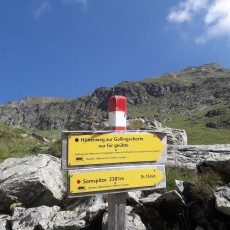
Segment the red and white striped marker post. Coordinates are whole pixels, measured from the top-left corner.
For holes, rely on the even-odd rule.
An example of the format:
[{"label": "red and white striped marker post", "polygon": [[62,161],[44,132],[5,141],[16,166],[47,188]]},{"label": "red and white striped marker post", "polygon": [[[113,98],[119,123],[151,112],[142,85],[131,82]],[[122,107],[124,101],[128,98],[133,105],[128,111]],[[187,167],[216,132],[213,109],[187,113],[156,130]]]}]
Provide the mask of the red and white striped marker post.
[{"label": "red and white striped marker post", "polygon": [[[108,230],[125,230],[126,228],[126,195],[125,191],[120,193],[114,194],[109,194],[108,197]],[[110,125],[113,130],[126,130],[126,125],[127,105],[126,107],[127,99],[123,96],[112,96],[109,100],[109,121]]]},{"label": "red and white striped marker post", "polygon": [[127,108],[126,103],[127,105],[127,99],[123,96],[112,96],[109,100],[109,123],[113,130],[126,130],[126,120]]}]

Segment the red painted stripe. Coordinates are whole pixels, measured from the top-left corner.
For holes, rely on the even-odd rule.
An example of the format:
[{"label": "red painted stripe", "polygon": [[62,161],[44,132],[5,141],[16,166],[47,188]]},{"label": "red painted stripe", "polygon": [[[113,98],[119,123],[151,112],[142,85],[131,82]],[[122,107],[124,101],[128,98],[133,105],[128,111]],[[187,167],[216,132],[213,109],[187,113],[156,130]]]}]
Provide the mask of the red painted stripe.
[{"label": "red painted stripe", "polygon": [[112,96],[109,100],[109,112],[120,111],[124,111],[126,113],[127,110],[126,105],[127,100],[126,97],[122,96]]},{"label": "red painted stripe", "polygon": [[126,127],[114,126],[113,125],[112,130],[126,130]]}]

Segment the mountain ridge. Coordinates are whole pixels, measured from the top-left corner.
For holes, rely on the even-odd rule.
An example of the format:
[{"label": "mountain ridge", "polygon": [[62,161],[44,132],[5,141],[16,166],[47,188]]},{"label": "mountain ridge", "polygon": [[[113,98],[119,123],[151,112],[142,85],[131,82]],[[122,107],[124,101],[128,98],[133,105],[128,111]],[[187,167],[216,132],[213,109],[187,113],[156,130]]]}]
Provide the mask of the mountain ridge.
[{"label": "mountain ridge", "polygon": [[[153,77],[138,81],[131,82],[125,81],[121,82],[113,87],[101,87],[96,89],[90,94],[73,99],[69,99],[52,97],[27,97],[17,102],[12,102],[0,106],[0,118],[6,125],[19,125],[28,128],[39,130],[72,129],[79,129],[82,123],[86,122],[90,123],[99,122],[108,119],[108,104],[109,98],[113,95],[122,95],[126,97],[128,102],[128,118],[144,117],[155,118],[161,121],[166,122],[177,116],[189,116],[191,120],[198,113],[203,113],[202,118],[209,127],[229,129],[230,111],[230,69],[224,68],[215,63],[203,65],[199,67],[185,67],[182,71],[176,72],[166,73],[158,77]],[[217,116],[205,117],[205,115],[208,111],[221,109],[225,111]]]}]

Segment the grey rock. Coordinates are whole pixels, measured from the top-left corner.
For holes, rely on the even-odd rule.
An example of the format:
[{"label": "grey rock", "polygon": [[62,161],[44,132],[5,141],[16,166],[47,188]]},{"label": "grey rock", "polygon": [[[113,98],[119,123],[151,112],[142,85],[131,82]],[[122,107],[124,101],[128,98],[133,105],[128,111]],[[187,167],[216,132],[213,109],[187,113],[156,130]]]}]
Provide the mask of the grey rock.
[{"label": "grey rock", "polygon": [[144,118],[128,119],[127,122],[127,129],[134,130],[138,129],[141,130],[153,130],[161,132],[167,133],[167,144],[172,145],[187,145],[187,134],[185,130],[179,129],[169,128],[165,126],[162,125],[158,120],[154,119],[150,119],[146,117],[142,117]]},{"label": "grey rock", "polygon": [[217,110],[212,110],[208,111],[206,115],[204,115],[208,117],[219,116],[226,113],[226,110],[222,109],[215,109]]},{"label": "grey rock", "polygon": [[216,209],[222,213],[223,213],[229,216],[230,218],[230,188],[226,186],[222,186],[217,188],[214,193],[215,199],[215,205]]},{"label": "grey rock", "polygon": [[[126,226],[125,230],[146,230],[146,228],[141,219],[139,215],[134,212],[132,207],[128,206],[126,208]],[[102,230],[108,230],[108,213],[106,212],[103,217],[102,224]]]},{"label": "grey rock", "polygon": [[187,145],[188,140],[186,131],[181,129],[168,128],[166,127],[161,130],[166,133],[167,133],[167,143],[171,145]]},{"label": "grey rock", "polygon": [[206,160],[198,165],[198,170],[202,172],[202,171],[213,170],[217,171],[218,173],[227,179],[229,179],[230,177],[230,153],[229,156],[225,157],[217,158],[219,159],[214,158],[210,158]]},{"label": "grey rock", "polygon": [[97,221],[102,219],[103,214],[106,209],[106,204],[97,204],[90,207],[85,207],[85,209],[80,209],[73,211],[60,211],[60,207],[56,206],[51,207],[43,206],[32,208],[16,208],[11,219],[12,223],[12,230],[32,230],[36,229],[43,230],[69,230],[86,229],[93,226]]},{"label": "grey rock", "polygon": [[20,134],[21,137],[26,139],[27,138],[30,136],[26,133],[22,133],[24,134]]},{"label": "grey rock", "polygon": [[93,195],[95,196],[81,197],[75,199],[71,198],[70,198],[65,201],[65,204],[63,204],[65,208],[65,210],[73,210],[78,212],[82,212],[86,211],[89,207],[96,206],[106,205],[105,198],[103,195]]},{"label": "grey rock", "polygon": [[210,122],[206,123],[206,127],[212,128],[223,129],[230,129],[230,121],[228,120],[221,120],[223,121],[214,122]]},{"label": "grey rock", "polygon": [[139,204],[139,200],[142,196],[142,191],[137,191],[133,192],[128,192],[127,194],[127,198],[126,198],[128,202],[132,205],[136,205]]},{"label": "grey rock", "polygon": [[98,220],[102,219],[103,213],[105,212],[106,206],[105,204],[99,204],[86,208],[88,209],[83,210],[79,209],[76,211],[62,211],[58,212],[56,216],[53,220],[53,222],[54,230],[69,230],[86,229],[93,226]]},{"label": "grey rock", "polygon": [[[163,215],[168,216],[176,216],[183,211],[183,209],[187,207],[187,206],[182,197],[177,191],[173,190],[165,193],[161,195],[157,194],[156,193],[145,198],[140,199],[140,202],[146,207],[152,207],[157,210],[157,211]],[[173,213],[172,211],[173,209]]]},{"label": "grey rock", "polygon": [[141,201],[139,202],[145,205],[146,204],[152,203],[156,201],[159,197],[161,197],[162,194],[154,192],[154,193],[149,194],[147,197],[142,198],[138,201]]},{"label": "grey rock", "polygon": [[39,206],[44,205],[50,206],[57,205],[61,202],[65,194],[64,178],[61,169],[61,165],[59,159],[49,155],[41,154],[37,156],[33,156],[22,158],[10,158],[6,160],[0,164],[0,212],[8,212],[11,204],[20,202],[25,207],[35,207]]},{"label": "grey rock", "polygon": [[11,220],[12,222],[12,230],[32,230],[36,229],[47,230],[52,230],[53,228],[53,224],[52,219],[56,216],[60,209],[58,206],[49,207],[45,206],[41,206],[39,207],[26,209],[24,208],[16,208],[14,212]]},{"label": "grey rock", "polygon": [[33,137],[39,140],[40,141],[49,143],[49,140],[44,137],[39,135],[35,133],[32,133],[32,137]]},{"label": "grey rock", "polygon": [[6,215],[0,214],[0,230],[10,230],[10,223],[11,217],[8,215]]},{"label": "grey rock", "polygon": [[192,169],[196,169],[198,165],[205,162],[214,166],[217,162],[226,162],[225,165],[226,170],[227,174],[230,172],[230,170],[228,170],[228,166],[227,161],[230,160],[230,144],[220,144],[216,145],[196,145],[178,146],[174,145],[168,146],[167,164],[171,166],[175,166],[179,167]]},{"label": "grey rock", "polygon": [[146,230],[146,228],[142,221],[141,220],[140,216],[138,215],[134,212],[132,207],[128,206],[126,209],[127,217],[127,230]]},{"label": "grey rock", "polygon": [[167,144],[172,145],[187,145],[187,142],[188,140],[186,131],[181,129],[170,128],[162,125],[160,122],[156,121],[157,125],[155,125],[156,130],[159,131],[166,133],[167,133]]},{"label": "grey rock", "polygon": [[79,219],[79,216],[77,212],[73,211],[60,211],[57,215],[53,220],[53,229],[58,230],[73,230],[84,229],[86,225],[86,221],[82,219]]},{"label": "grey rock", "polygon": [[181,194],[184,190],[184,182],[179,180],[175,180],[175,183]]}]

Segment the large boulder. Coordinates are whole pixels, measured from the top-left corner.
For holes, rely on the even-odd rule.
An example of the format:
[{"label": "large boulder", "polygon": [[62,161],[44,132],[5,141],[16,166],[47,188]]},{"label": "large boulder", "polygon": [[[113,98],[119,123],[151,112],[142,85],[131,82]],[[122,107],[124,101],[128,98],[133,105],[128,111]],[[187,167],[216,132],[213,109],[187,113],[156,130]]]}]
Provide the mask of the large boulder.
[{"label": "large boulder", "polygon": [[171,145],[187,145],[187,134],[185,130],[172,128],[170,128],[166,127],[161,130],[166,133],[167,133],[167,143]]},{"label": "large boulder", "polygon": [[[101,204],[94,205],[88,208],[82,212],[81,210],[75,211],[59,211],[53,220],[53,229],[56,230],[70,230],[87,229],[94,226],[93,230],[94,229],[101,229],[101,220],[106,208],[106,205],[101,203]],[[97,226],[98,224],[99,222],[99,226]]]},{"label": "large boulder", "polygon": [[11,221],[12,226],[12,230],[32,230],[36,229],[47,230],[53,229],[53,222],[51,221],[57,214],[57,212],[61,209],[57,206],[49,207],[45,206],[41,206],[39,207],[26,209],[24,208],[16,208],[13,214]]},{"label": "large boulder", "polygon": [[230,153],[229,156],[218,158],[219,159],[214,158],[210,158],[199,164],[198,165],[198,170],[202,172],[202,171],[206,171],[211,169],[212,170],[216,171],[222,176],[228,180],[230,179]]},{"label": "large boulder", "polygon": [[[140,201],[146,208],[151,207],[152,207],[155,209],[164,216],[176,216],[183,211],[183,209],[187,207],[182,197],[176,190],[172,190],[163,194],[153,193],[148,196],[144,198],[140,199]],[[173,209],[173,213],[172,211]]]},{"label": "large boulder", "polygon": [[[128,206],[126,208],[126,226],[125,230],[145,230],[147,229],[143,223],[139,215],[135,213],[132,207]],[[108,213],[106,212],[103,217],[102,224],[102,230],[108,230]]]},{"label": "large boulder", "polygon": [[10,230],[11,228],[10,227],[10,223],[11,217],[8,215],[0,215],[0,230]]},{"label": "large boulder", "polygon": [[172,145],[168,146],[167,163],[168,165],[173,166],[181,167],[185,168],[196,169],[198,165],[202,164],[207,165],[207,164],[211,165],[216,168],[223,170],[224,170],[228,175],[230,171],[229,164],[226,163],[230,160],[230,144],[217,144],[215,145],[186,145],[188,146],[178,145],[180,146]]},{"label": "large boulder", "polygon": [[[102,201],[99,196],[93,199],[87,199],[81,198],[82,201],[78,203],[79,205],[74,209],[76,210],[61,211],[59,206],[55,206],[51,207],[45,206],[41,206],[32,208],[28,208],[16,207],[14,211],[11,220],[9,217],[9,222],[12,227],[12,230],[32,230],[36,229],[43,230],[75,230],[80,229],[84,230],[90,228],[95,229],[101,229],[102,217],[108,205]],[[6,217],[4,217],[5,222],[2,224],[6,224]]]},{"label": "large boulder", "polygon": [[[102,216],[105,211],[107,207],[107,203],[105,203],[105,198],[101,195],[94,195],[96,196],[82,197],[81,197],[73,199],[71,198],[67,199],[64,205],[65,206],[65,210],[69,210],[67,211],[63,211],[59,212],[53,220],[54,224],[54,229],[62,230],[73,229],[84,229],[89,227],[90,226],[97,226],[92,229],[101,229],[100,228],[101,226]],[[98,224],[100,225],[99,228],[98,228]]]},{"label": "large boulder", "polygon": [[0,164],[0,212],[9,212],[10,206],[14,203],[21,203],[25,207],[35,207],[39,206],[44,205],[50,206],[57,205],[61,202],[65,194],[65,190],[64,179],[63,175],[61,171],[61,164],[59,159],[49,155],[41,154],[37,156],[33,156],[22,158],[11,158],[6,160]]},{"label": "large boulder", "polygon": [[226,186],[222,186],[217,188],[214,194],[215,198],[215,205],[216,209],[222,213],[226,214],[230,219],[230,188]]},{"label": "large boulder", "polygon": [[154,129],[158,131],[167,133],[167,144],[172,145],[187,145],[187,134],[185,130],[179,129],[171,128],[164,126],[158,121],[155,119],[148,123],[149,127],[151,127],[151,129]]}]

